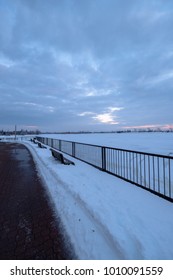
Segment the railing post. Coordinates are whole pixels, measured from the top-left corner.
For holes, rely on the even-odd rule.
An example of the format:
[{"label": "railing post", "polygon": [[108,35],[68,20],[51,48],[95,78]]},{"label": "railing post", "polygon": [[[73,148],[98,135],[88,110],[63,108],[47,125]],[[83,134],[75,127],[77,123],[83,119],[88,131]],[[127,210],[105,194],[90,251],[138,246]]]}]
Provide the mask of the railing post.
[{"label": "railing post", "polygon": [[102,155],[102,170],[105,171],[106,171],[106,148],[105,147],[101,147]]},{"label": "railing post", "polygon": [[72,156],[75,157],[75,142],[72,142]]},{"label": "railing post", "polygon": [[51,139],[51,146],[53,149],[53,139]]},{"label": "railing post", "polygon": [[59,149],[61,152],[61,140],[59,140]]}]

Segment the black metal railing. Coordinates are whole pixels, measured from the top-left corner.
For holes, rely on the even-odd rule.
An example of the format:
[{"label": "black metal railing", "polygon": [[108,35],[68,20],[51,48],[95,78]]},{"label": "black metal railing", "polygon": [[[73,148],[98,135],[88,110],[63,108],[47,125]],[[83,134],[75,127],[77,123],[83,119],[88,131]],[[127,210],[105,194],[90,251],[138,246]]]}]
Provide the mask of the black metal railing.
[{"label": "black metal railing", "polygon": [[137,151],[120,149],[110,147],[87,144],[56,139],[47,138],[43,137],[37,137],[37,140],[44,144],[61,151],[77,159],[81,160],[102,170],[145,189],[170,201],[173,202],[173,157],[164,155],[150,153],[146,153]]}]

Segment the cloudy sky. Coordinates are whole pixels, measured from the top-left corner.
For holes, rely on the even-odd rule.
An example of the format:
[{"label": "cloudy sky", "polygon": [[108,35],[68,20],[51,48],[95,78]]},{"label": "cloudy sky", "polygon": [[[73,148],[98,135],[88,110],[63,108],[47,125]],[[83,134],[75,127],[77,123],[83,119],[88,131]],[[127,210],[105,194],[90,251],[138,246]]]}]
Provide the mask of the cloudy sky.
[{"label": "cloudy sky", "polygon": [[173,127],[173,0],[47,0],[0,0],[0,129],[12,129],[15,124],[20,128],[36,128],[42,131],[104,131],[115,130],[130,127]]}]

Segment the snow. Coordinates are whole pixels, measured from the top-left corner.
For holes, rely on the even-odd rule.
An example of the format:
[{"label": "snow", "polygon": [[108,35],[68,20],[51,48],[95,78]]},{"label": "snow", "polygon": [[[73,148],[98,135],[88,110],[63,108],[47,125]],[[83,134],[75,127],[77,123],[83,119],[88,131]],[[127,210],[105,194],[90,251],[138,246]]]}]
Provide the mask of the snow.
[{"label": "snow", "polygon": [[[172,218],[173,204],[146,191],[99,170],[76,159],[71,159],[75,162],[75,166],[71,165],[67,166],[63,165],[54,159],[48,149],[41,149],[29,141],[24,143],[30,150],[33,155],[39,171],[44,181],[57,213],[60,217],[72,244],[79,259],[97,260],[106,259],[124,259],[128,260],[133,259],[173,259],[173,220]],[[168,134],[163,134],[167,137]]]},{"label": "snow", "polygon": [[[22,142],[28,147],[32,154],[36,163],[39,173],[43,180],[53,203],[58,217],[60,217],[66,231],[75,250],[78,259],[95,260],[108,259],[124,259],[128,260],[133,259],[166,259],[164,260],[173,259],[173,221],[172,216],[173,204],[144,190],[104,172],[76,159],[65,156],[75,162],[75,166],[71,165],[64,165],[53,158],[49,149],[41,149],[36,145],[27,140]],[[159,135],[155,133],[145,134],[140,133],[137,143],[139,149],[150,151],[172,153],[171,139],[173,138],[173,133],[163,133]],[[76,141],[81,142],[99,144],[103,144],[105,135],[89,135],[56,135],[56,138]],[[109,135],[122,138],[120,142],[122,148],[127,148],[135,149],[135,141],[128,135],[128,143],[122,140],[125,135]],[[108,137],[105,146],[110,145],[112,140],[108,143]],[[47,135],[48,137],[55,138],[55,135]],[[126,143],[126,147],[124,147],[122,143]]]}]

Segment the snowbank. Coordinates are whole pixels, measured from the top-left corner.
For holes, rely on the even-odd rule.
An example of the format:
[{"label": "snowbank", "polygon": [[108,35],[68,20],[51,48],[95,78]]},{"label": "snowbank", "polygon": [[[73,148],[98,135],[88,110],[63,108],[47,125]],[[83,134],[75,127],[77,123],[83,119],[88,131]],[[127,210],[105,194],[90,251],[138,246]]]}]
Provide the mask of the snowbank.
[{"label": "snowbank", "polygon": [[64,166],[52,157],[49,149],[41,149],[30,142],[24,142],[31,152],[37,165],[37,167],[46,185],[50,196],[54,203],[57,214],[61,219],[73,245],[79,259],[128,259],[173,259],[173,221],[172,216],[173,208],[173,204],[154,195],[146,191],[106,173],[100,171],[84,163],[74,159],[75,165]]}]

